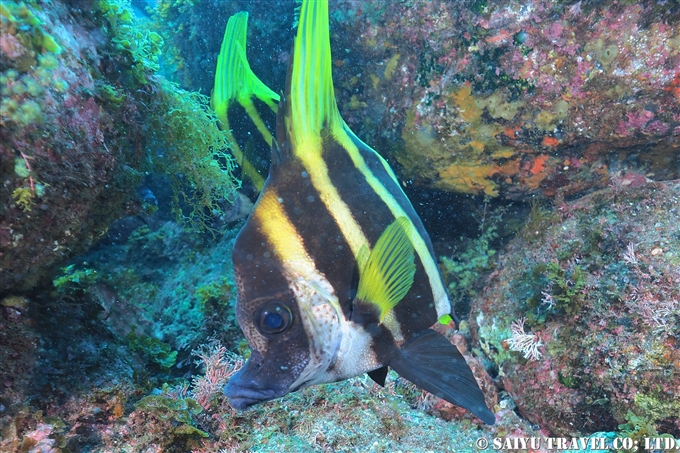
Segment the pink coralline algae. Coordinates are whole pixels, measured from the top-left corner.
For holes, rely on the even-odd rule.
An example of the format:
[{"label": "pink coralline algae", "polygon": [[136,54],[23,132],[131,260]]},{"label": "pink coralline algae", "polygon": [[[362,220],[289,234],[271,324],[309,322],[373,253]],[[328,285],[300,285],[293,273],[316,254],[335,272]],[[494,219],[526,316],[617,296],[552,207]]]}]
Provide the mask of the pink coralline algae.
[{"label": "pink coralline algae", "polygon": [[627,121],[621,121],[616,129],[616,133],[621,136],[631,136],[637,133],[643,133],[649,135],[663,135],[669,130],[669,126],[661,121],[655,118],[655,113],[647,110],[643,110],[640,112],[631,112],[627,114]]},{"label": "pink coralline algae", "polygon": [[10,34],[2,34],[0,37],[0,50],[6,58],[11,59],[15,59],[23,55],[27,51],[21,44],[16,37]]}]

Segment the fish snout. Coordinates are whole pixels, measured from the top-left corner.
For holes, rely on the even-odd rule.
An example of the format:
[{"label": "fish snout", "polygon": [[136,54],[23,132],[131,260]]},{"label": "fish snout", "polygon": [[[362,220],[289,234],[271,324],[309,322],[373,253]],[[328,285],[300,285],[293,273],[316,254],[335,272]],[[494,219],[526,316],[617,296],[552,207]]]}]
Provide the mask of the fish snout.
[{"label": "fish snout", "polygon": [[230,405],[237,410],[243,410],[262,402],[268,401],[287,393],[284,389],[277,389],[275,385],[271,385],[270,379],[266,379],[267,374],[260,372],[263,365],[263,359],[259,354],[254,351],[244,367],[231,377],[224,389],[225,396],[227,397]]},{"label": "fish snout", "polygon": [[268,401],[275,398],[277,392],[273,389],[262,389],[248,385],[252,383],[238,381],[238,375],[234,375],[227,384],[224,389],[224,393],[228,399],[230,405],[237,410],[244,410],[257,404],[263,402]]}]

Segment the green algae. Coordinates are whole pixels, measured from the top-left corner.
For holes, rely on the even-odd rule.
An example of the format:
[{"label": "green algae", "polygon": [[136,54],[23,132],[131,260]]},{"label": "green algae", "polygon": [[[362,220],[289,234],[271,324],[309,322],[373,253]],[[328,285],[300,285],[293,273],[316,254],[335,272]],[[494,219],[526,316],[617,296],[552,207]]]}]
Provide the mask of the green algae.
[{"label": "green algae", "polygon": [[99,280],[100,274],[94,269],[88,268],[76,269],[76,265],[72,264],[62,268],[62,275],[57,277],[53,281],[53,286],[59,293],[68,294],[72,294],[76,292],[82,292]]},{"label": "green algae", "polygon": [[133,351],[141,352],[147,356],[151,362],[156,364],[165,370],[169,369],[175,364],[177,356],[177,351],[175,351],[167,344],[155,338],[143,334],[139,335],[136,335],[133,329],[126,338],[128,344]]},{"label": "green algae", "polygon": [[202,410],[201,406],[192,398],[171,398],[164,395],[150,395],[143,398],[134,405],[137,410],[153,414],[162,420],[173,420],[181,424],[173,428],[173,433],[177,435],[196,435],[202,437],[209,437],[209,434],[193,426],[193,416],[200,414]]},{"label": "green algae", "polygon": [[466,248],[459,253],[456,258],[441,257],[441,263],[445,271],[444,278],[449,281],[448,290],[454,303],[458,302],[467,297],[475,295],[481,276],[493,268],[493,258],[496,254],[496,250],[491,247],[491,243],[498,238],[497,225],[491,225],[484,229],[479,237],[466,242]]},{"label": "green algae", "polygon": [[97,94],[102,101],[115,108],[119,107],[123,104],[126,99],[126,96],[124,92],[109,84],[104,82],[97,84]]},{"label": "green algae", "polygon": [[143,27],[138,24],[129,3],[123,0],[100,0],[99,9],[109,24],[109,32],[116,51],[128,57],[130,62],[128,69],[132,84],[145,85],[150,83],[150,77],[160,69],[159,59],[162,52],[163,40],[158,34]]},{"label": "green algae", "polygon": [[[156,171],[169,175],[173,190],[172,209],[175,216],[188,228],[216,233],[211,224],[212,219],[223,214],[222,204],[233,202],[241,183],[233,174],[235,164],[228,151],[231,145],[228,135],[219,129],[217,119],[209,106],[209,99],[201,94],[183,90],[176,84],[157,76],[164,41],[159,34],[144,27],[136,18],[128,2],[121,0],[100,0],[99,5],[102,14],[107,20],[112,43],[120,58],[119,63],[127,61],[126,76],[120,82],[127,90],[103,81],[98,83],[98,96],[105,102],[117,108],[127,101],[138,102],[145,107],[146,147],[146,160]],[[132,99],[128,99],[130,91],[153,84],[153,89],[140,90],[151,95],[135,94]]]},{"label": "green algae", "polygon": [[200,286],[195,290],[194,294],[199,308],[203,313],[208,314],[212,312],[220,312],[224,310],[229,306],[233,292],[233,287],[229,279],[223,276],[218,280],[209,282],[208,284]]},{"label": "green algae", "polygon": [[31,212],[33,205],[33,200],[35,196],[34,191],[29,188],[25,187],[21,187],[15,189],[12,193],[12,197],[16,206],[17,206],[25,212]]},{"label": "green algae", "polygon": [[192,229],[215,232],[210,223],[212,219],[223,214],[222,203],[233,203],[241,183],[234,175],[235,163],[229,152],[230,143],[225,133],[219,129],[217,118],[209,106],[208,98],[198,93],[183,90],[171,82],[161,81],[159,90],[154,100],[147,123],[150,131],[147,144],[152,149],[162,150],[162,156],[153,158],[153,165],[161,172],[169,176],[174,192],[172,209],[175,216],[182,221],[184,225]]}]

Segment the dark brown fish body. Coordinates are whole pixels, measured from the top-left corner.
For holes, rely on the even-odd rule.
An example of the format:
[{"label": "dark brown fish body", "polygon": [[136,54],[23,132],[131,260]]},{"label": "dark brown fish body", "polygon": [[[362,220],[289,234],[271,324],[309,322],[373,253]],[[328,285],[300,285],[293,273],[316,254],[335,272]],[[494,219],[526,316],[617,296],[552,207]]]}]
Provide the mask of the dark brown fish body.
[{"label": "dark brown fish body", "polygon": [[[354,135],[339,115],[332,88],[327,2],[304,2],[285,97],[278,109],[277,146],[273,146],[271,171],[252,213],[235,241],[233,258],[238,290],[237,318],[253,352],[245,367],[231,379],[225,391],[232,405],[240,409],[281,396],[306,386],[341,380],[368,372],[374,380],[383,384],[388,366],[423,388],[471,410],[489,424],[494,420],[462,356],[446,339],[428,328],[451,313],[451,306],[436,265],[430,240],[421,222],[386,161]],[[432,379],[440,380],[443,372],[445,383],[431,383]]]}]

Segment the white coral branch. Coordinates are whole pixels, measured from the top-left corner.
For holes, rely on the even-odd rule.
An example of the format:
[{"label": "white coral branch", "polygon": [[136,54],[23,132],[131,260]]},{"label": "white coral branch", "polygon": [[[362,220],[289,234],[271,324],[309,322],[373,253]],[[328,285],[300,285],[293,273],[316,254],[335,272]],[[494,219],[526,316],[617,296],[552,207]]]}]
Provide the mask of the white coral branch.
[{"label": "white coral branch", "polygon": [[536,361],[540,359],[542,355],[541,351],[538,348],[544,345],[540,342],[539,336],[535,334],[527,334],[524,330],[524,324],[527,318],[520,318],[519,320],[515,321],[511,324],[511,328],[512,336],[506,340],[511,350],[522,353],[525,359]]},{"label": "white coral branch", "polygon": [[636,255],[634,244],[630,242],[627,248],[626,252],[624,252],[622,256],[624,261],[626,263],[634,266],[639,264],[639,262]]}]

